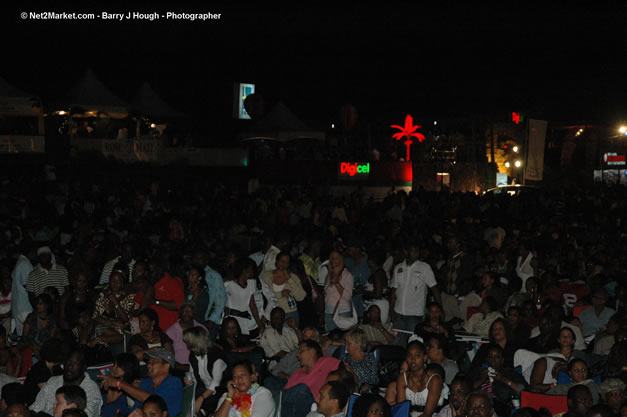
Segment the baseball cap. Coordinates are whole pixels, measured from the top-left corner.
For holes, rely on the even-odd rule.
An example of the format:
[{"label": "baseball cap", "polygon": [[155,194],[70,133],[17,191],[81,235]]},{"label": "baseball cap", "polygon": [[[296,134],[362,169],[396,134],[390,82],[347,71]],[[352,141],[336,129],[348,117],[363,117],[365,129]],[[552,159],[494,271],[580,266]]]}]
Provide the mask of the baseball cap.
[{"label": "baseball cap", "polygon": [[153,351],[145,353],[145,357],[150,358],[154,358],[161,359],[165,361],[169,364],[171,369],[174,369],[175,364],[175,360],[173,355],[171,352],[164,348],[159,348]]}]

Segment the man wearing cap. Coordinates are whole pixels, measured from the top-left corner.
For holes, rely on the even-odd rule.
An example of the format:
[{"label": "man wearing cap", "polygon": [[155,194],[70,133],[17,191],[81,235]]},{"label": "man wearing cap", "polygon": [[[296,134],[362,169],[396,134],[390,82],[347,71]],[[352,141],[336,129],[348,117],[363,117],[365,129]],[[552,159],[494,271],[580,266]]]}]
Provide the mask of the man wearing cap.
[{"label": "man wearing cap", "polygon": [[625,391],[626,384],[622,380],[615,378],[610,378],[603,381],[600,385],[599,389],[602,399],[602,404],[605,404],[610,407],[615,415],[620,415]]},{"label": "man wearing cap", "polygon": [[182,405],[183,391],[183,386],[179,378],[170,375],[170,371],[174,369],[175,361],[174,357],[171,352],[164,348],[160,348],[146,353],[148,377],[140,382],[139,388],[120,379],[107,375],[98,376],[103,380],[103,388],[107,389],[111,387],[122,391],[136,400],[133,410],[142,406],[142,403],[152,394],[158,395],[164,399],[167,405],[169,416],[175,416],[179,414]]},{"label": "man wearing cap", "polygon": [[29,274],[25,286],[32,306],[35,306],[34,298],[43,293],[46,287],[53,286],[59,291],[59,295],[62,295],[69,286],[68,273],[65,267],[57,264],[54,255],[49,247],[45,246],[37,249],[37,254],[39,263]]}]

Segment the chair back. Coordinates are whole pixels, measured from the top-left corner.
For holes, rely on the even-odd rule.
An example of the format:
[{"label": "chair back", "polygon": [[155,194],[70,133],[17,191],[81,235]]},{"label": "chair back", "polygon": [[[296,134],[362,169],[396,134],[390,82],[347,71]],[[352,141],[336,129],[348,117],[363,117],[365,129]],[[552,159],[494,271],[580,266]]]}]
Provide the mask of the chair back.
[{"label": "chair back", "polygon": [[192,383],[192,384],[185,386],[183,392],[183,396],[181,410],[179,414],[175,417],[193,417],[194,412],[195,394],[196,383]]},{"label": "chair back", "polygon": [[406,400],[401,403],[395,405],[391,407],[391,416],[394,417],[409,417],[411,402]]},{"label": "chair back", "polygon": [[565,412],[568,410],[567,401],[567,396],[556,396],[536,393],[532,393],[527,391],[521,391],[521,407],[530,407],[535,409],[544,408],[548,409],[553,416],[557,414]]}]

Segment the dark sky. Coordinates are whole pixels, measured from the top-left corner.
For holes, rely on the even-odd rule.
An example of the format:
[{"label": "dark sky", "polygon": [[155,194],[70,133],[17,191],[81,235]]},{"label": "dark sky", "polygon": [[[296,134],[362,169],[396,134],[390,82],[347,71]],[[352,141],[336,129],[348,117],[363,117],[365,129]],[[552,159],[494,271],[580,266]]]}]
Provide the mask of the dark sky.
[{"label": "dark sky", "polygon": [[[202,8],[172,5],[171,12],[221,12],[221,19],[212,21],[47,21],[21,20],[21,11],[88,12],[84,9],[48,7],[42,9],[6,10],[2,13],[3,56],[0,76],[21,88],[40,95],[48,102],[62,97],[66,89],[90,67],[110,89],[123,98],[130,98],[143,80],[149,81],[157,92],[172,105],[197,119],[219,124],[231,115],[233,81],[252,81],[269,103],[282,99],[299,115],[312,123],[331,122],[344,102],[356,105],[361,118],[398,123],[406,113],[413,113],[417,119],[460,118],[520,110],[539,118],[592,120],[610,123],[627,116],[627,55],[626,9],[619,2],[603,7],[535,5],[518,1],[515,8],[478,6],[470,3],[460,6],[387,8],[383,2],[376,7],[362,6],[342,9],[303,7],[284,9],[206,6]],[[93,12],[149,12],[144,8],[118,9],[104,6]]]}]

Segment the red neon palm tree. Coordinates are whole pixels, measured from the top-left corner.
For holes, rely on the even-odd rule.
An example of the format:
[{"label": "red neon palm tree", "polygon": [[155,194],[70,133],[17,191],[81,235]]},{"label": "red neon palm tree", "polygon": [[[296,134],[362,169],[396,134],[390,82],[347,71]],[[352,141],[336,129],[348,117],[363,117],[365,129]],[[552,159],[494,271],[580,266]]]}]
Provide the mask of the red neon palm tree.
[{"label": "red neon palm tree", "polygon": [[398,129],[402,132],[395,133],[392,137],[399,141],[402,138],[406,138],[404,143],[406,147],[406,160],[410,162],[410,147],[413,143],[412,136],[418,139],[419,142],[423,142],[425,139],[424,135],[415,132],[418,129],[422,127],[419,125],[413,125],[413,119],[411,115],[407,115],[405,121],[405,125],[404,127],[397,125],[391,125],[392,128]]}]

